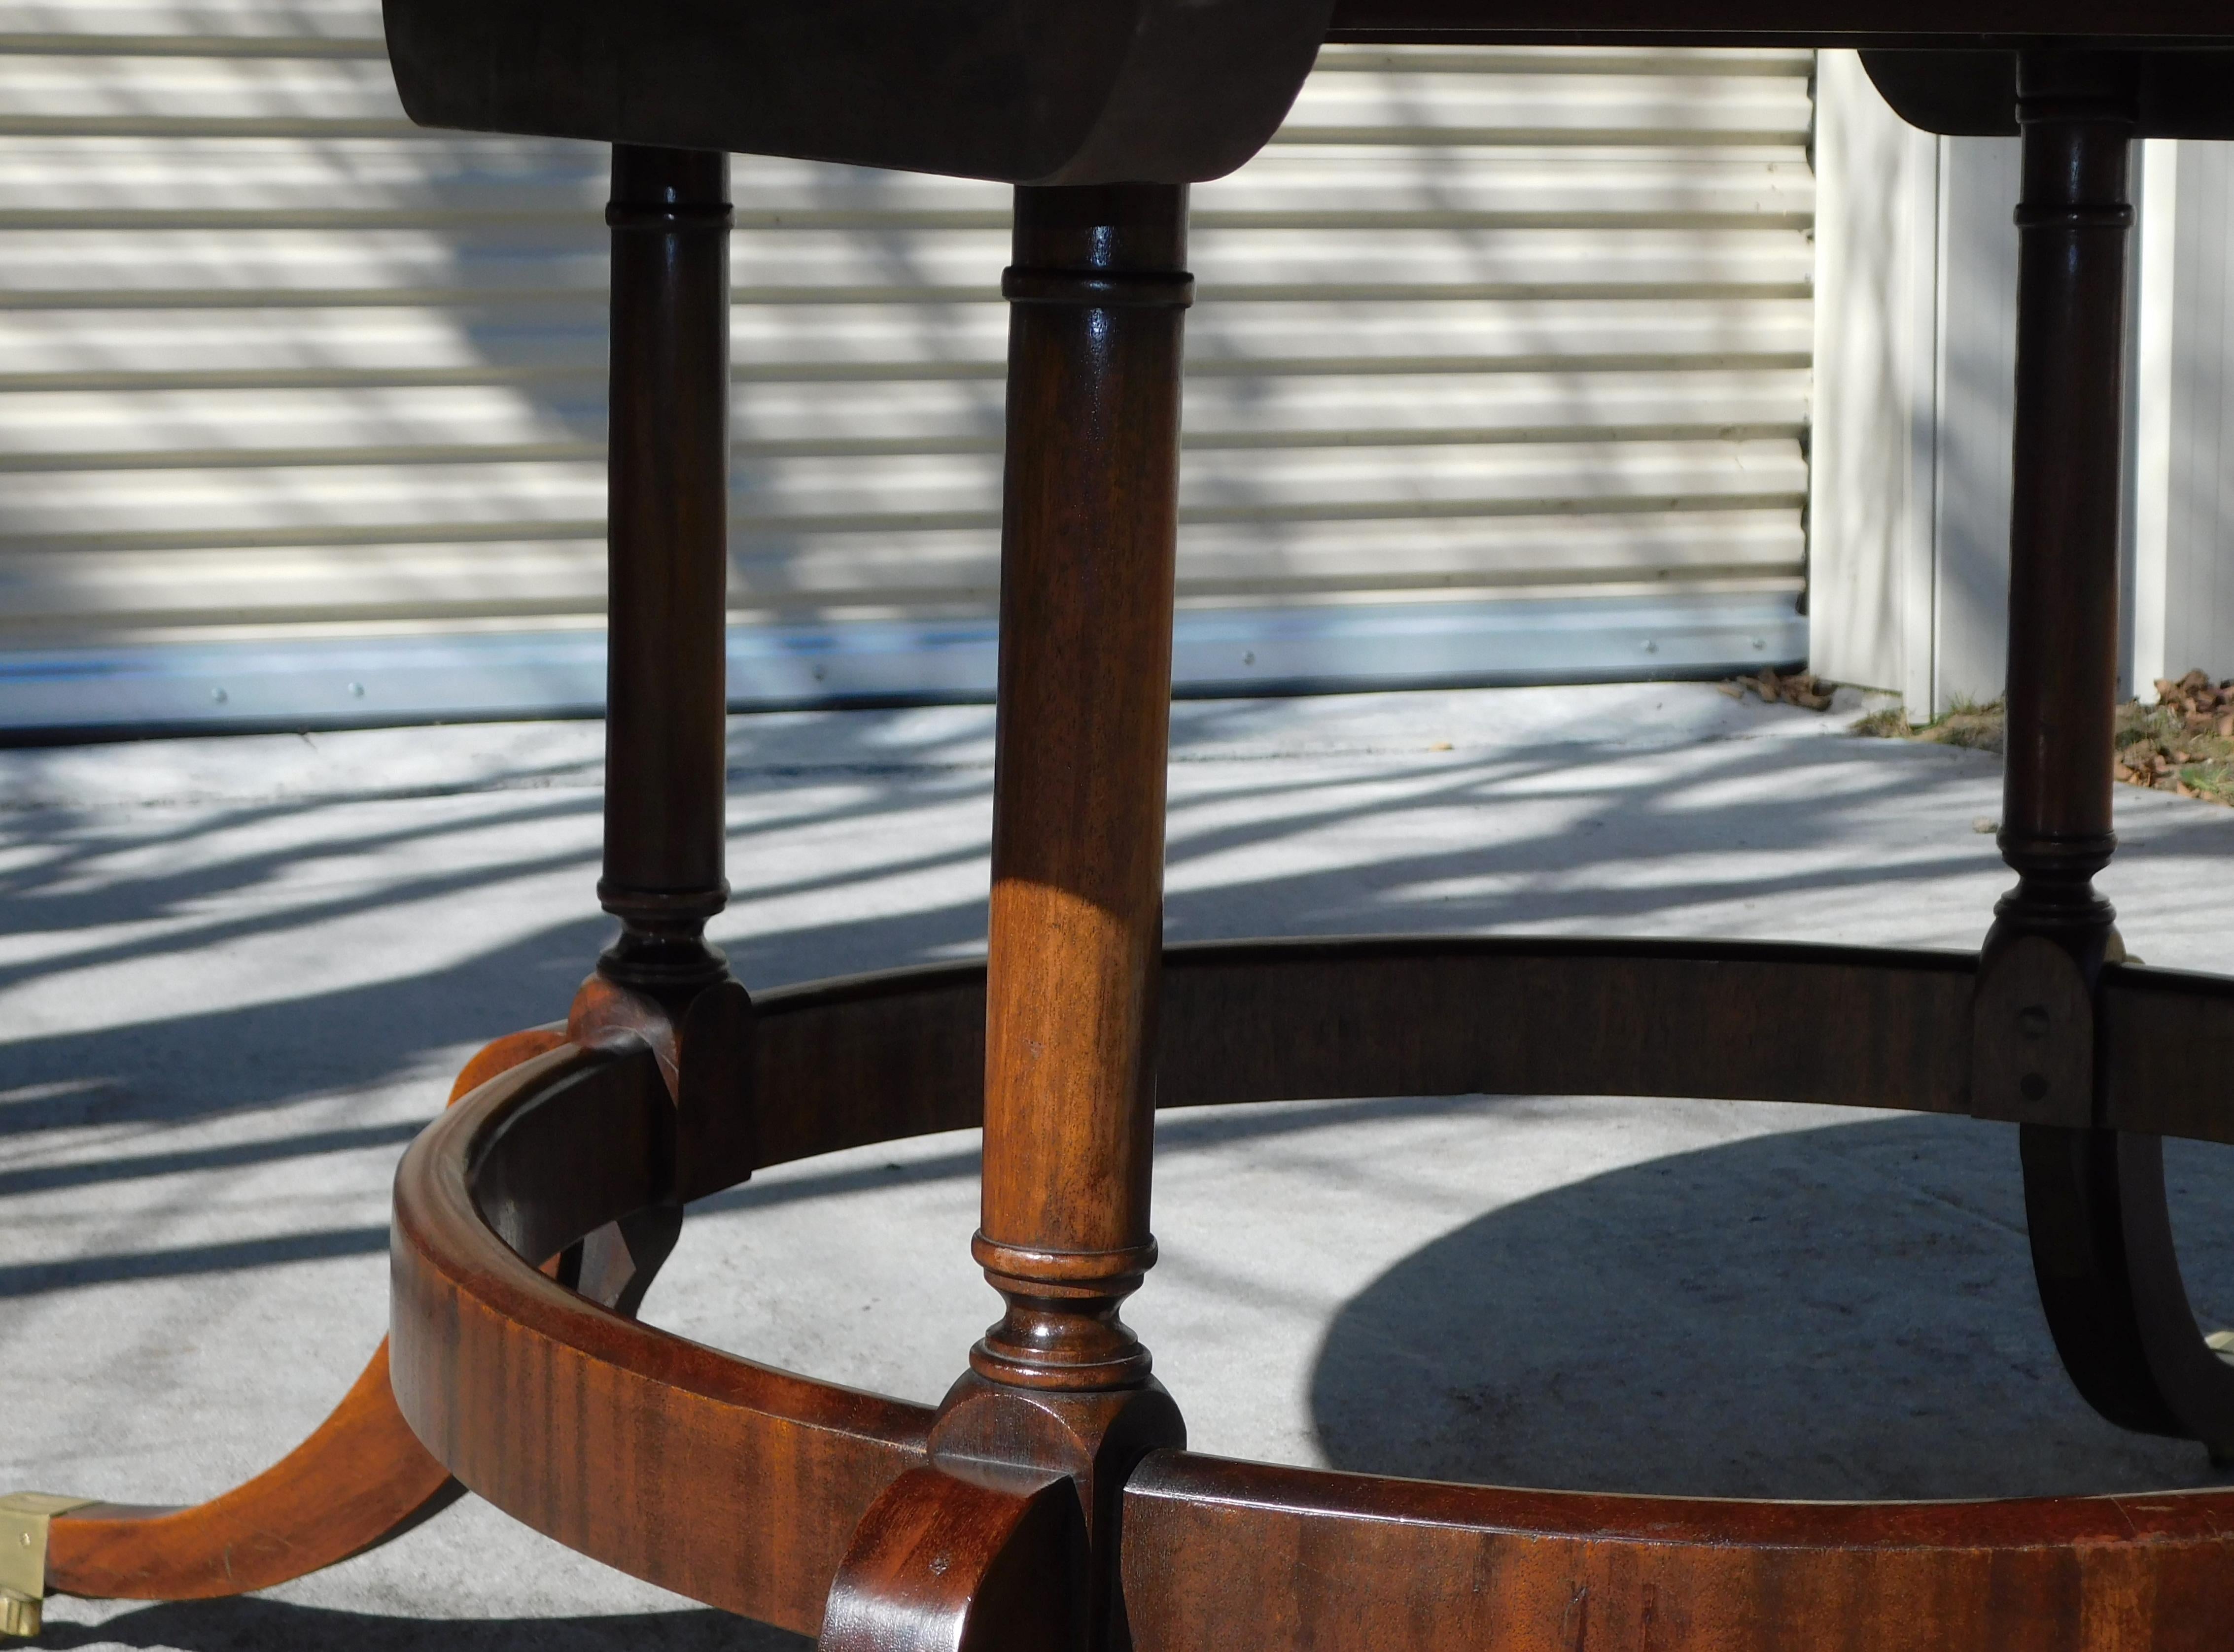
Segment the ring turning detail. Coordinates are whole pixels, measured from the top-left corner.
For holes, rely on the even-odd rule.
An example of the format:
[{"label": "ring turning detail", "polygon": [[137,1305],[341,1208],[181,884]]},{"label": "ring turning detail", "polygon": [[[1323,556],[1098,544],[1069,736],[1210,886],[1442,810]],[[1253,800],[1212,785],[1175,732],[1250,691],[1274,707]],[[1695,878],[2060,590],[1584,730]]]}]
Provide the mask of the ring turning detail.
[{"label": "ring turning detail", "polygon": [[[2234,23],[2185,0],[2082,8],[2071,0],[1574,0],[1557,10],[1481,0],[1117,0],[1029,22],[981,0],[780,0],[733,8],[687,0],[387,0],[388,42],[406,106],[418,120],[613,144],[610,691],[603,903],[622,926],[559,1028],[493,1045],[402,1161],[395,1185],[390,1342],[326,1427],[277,1471],[196,1511],[29,1505],[41,1575],[0,1573],[28,1605],[47,1591],[186,1596],[276,1582],[395,1535],[461,1485],[570,1548],[710,1605],[819,1637],[829,1652],[2216,1652],[2234,1617],[2234,1491],[1972,1503],[1809,1504],[1617,1496],[1386,1479],[1199,1455],[1122,1308],[1151,1272],[1155,1109],[1329,1097],[1603,1094],[1905,1108],[2012,1123],[2043,1312],[2077,1389],[2109,1420],[2234,1456],[2234,1371],[2190,1309],[2165,1205],[2163,1137],[2234,1142],[2234,981],[2133,963],[2093,879],[2108,862],[2131,142],[2135,134],[2224,137]],[[1894,106],[1929,127],[2022,134],[2004,857],[2016,877],[1977,956],[1771,944],[1427,937],[1163,945],[1161,911],[1188,185],[1235,167],[1269,135],[1328,36],[1352,42],[1859,45]],[[728,151],[948,171],[1015,184],[989,957],[748,995],[703,932],[723,904]],[[632,1320],[690,1200],[813,1154],[964,1127],[983,1132],[977,1262],[1003,1306],[937,1406],[898,1401],[712,1349]]]}]

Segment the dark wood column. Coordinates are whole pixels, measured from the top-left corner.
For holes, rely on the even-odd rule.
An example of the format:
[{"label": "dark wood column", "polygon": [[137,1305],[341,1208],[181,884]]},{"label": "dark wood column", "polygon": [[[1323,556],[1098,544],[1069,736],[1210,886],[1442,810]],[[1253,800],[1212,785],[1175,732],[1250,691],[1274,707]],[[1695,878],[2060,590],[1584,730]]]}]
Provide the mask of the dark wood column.
[{"label": "dark wood column", "polygon": [[971,1355],[975,1370],[998,1384],[1061,1390],[1122,1389],[1146,1380],[1150,1358],[1117,1313],[1154,1258],[1149,1200],[1174,571],[1182,318],[1192,289],[1185,264],[1186,188],[1173,185],[1018,190],[1013,264],[1003,283],[1012,307],[990,970],[983,1216],[973,1252],[1009,1307]]},{"label": "dark wood column", "polygon": [[2095,57],[2036,53],[2021,60],[2023,193],[2016,215],[2021,248],[2012,502],[2007,759],[2001,849],[2022,880],[1999,911],[2013,929],[2104,934],[2113,915],[2090,883],[2112,856],[2112,747],[2116,688],[2127,251],[2134,216],[2127,188],[2133,111],[2120,66]]},{"label": "dark wood column", "polygon": [[2082,1394],[2106,1418],[2131,1429],[2200,1440],[2219,1458],[2234,1453],[2234,1373],[2205,1344],[2185,1295],[2166,1208],[2159,1139],[2102,1127],[2100,984],[2104,968],[2123,957],[2110,905],[2091,882],[2112,857],[2113,741],[2116,695],[2127,251],[2133,220],[2127,179],[2139,98],[2131,55],[2041,51],[2019,55],[2018,106],[2023,153],[2012,519],[2007,754],[2000,847],[2020,882],[2001,902],[1982,957],[1974,1031],[1973,1111],[2019,1120],[2030,1247],[2043,1309],[2064,1364]]},{"label": "dark wood column", "polygon": [[2133,98],[2113,56],[2026,54],[2019,110],[2023,135],[2011,545],[2007,751],[2000,849],[2020,881],[2000,902],[1983,954],[1974,1047],[1973,1107],[1983,1116],[2084,1128],[2094,1118],[2094,986],[2112,942],[2113,913],[2091,881],[2111,857],[2112,741],[2117,652],[2126,247],[2134,215],[2126,192]]},{"label": "dark wood column", "polygon": [[943,1404],[930,1439],[931,1470],[899,1480],[864,1524],[833,1586],[823,1644],[833,1652],[887,1652],[977,1644],[1120,1652],[1128,1642],[1118,1579],[1123,1485],[1148,1451],[1186,1443],[1180,1415],[1118,1310],[1155,1259],[1149,1208],[1176,525],[1182,319],[1192,290],[1185,265],[1186,187],[1131,185],[1018,189],[1012,266],[1003,278],[1011,315],[981,1224],[972,1251],[1007,1305]]},{"label": "dark wood column", "polygon": [[609,453],[609,669],[602,903],[623,927],[571,1007],[568,1036],[581,1045],[639,1038],[653,1048],[676,1105],[670,1162],[672,1198],[587,1240],[576,1259],[584,1287],[633,1274],[643,1282],[674,1239],[683,1201],[708,1190],[720,1166],[750,1162],[749,1000],[702,930],[723,905],[729,355],[728,157],[719,153],[617,144],[613,148]]},{"label": "dark wood column", "polygon": [[612,232],[609,514],[610,647],[604,864],[598,898],[624,924],[621,936],[600,962],[602,973],[620,985],[653,993],[683,993],[722,976],[723,958],[702,939],[703,924],[724,905],[725,650],[728,429],[728,157],[717,153],[616,144],[609,220]]}]

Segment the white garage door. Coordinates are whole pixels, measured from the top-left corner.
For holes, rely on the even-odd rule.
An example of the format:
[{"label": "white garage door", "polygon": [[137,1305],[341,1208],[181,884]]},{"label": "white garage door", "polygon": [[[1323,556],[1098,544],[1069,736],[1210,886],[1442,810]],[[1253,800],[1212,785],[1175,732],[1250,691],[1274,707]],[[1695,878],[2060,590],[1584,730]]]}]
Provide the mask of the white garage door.
[{"label": "white garage door", "polygon": [[[24,728],[215,721],[316,723],[589,708],[601,700],[604,152],[586,145],[420,133],[396,107],[371,0],[0,0],[0,726]],[[1695,672],[1800,658],[1812,252],[1808,54],[1329,49],[1275,144],[1238,175],[1196,191],[1177,670],[1186,690]],[[740,157],[736,163],[732,699],[742,705],[828,696],[983,695],[991,688],[1008,192],[984,185]]]}]

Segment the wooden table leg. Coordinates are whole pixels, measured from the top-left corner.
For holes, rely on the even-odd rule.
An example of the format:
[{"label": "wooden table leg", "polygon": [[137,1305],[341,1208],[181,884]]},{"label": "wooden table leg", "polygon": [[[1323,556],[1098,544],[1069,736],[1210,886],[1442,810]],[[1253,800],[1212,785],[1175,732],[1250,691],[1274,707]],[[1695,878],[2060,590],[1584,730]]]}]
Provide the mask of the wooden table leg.
[{"label": "wooden table leg", "polygon": [[[265,1472],[205,1503],[180,1508],[144,1508],[92,1503],[54,1517],[47,1530],[44,1575],[46,1590],[100,1598],[182,1599],[219,1597],[273,1586],[395,1538],[453,1502],[463,1491],[416,1440],[397,1410],[389,1381],[389,1350],[385,1339],[335,1410],[299,1446]],[[485,1047],[462,1069],[449,1097],[453,1104],[479,1085],[565,1042],[562,1030],[547,1027],[510,1035]],[[36,1634],[40,1616],[35,1599],[17,1610],[18,1619]]]},{"label": "wooden table leg", "polygon": [[[725,904],[726,637],[729,423],[728,160],[721,153],[616,144],[613,151],[609,502],[609,677],[601,902],[623,929],[574,1001],[569,1035],[584,1046],[638,1036],[651,1043],[678,1105],[677,1201],[696,1195],[692,1166],[719,1158],[712,1139],[749,1131],[749,1113],[739,1094],[750,1002],[702,930]],[[619,1241],[610,1232],[585,1242],[592,1264]]]},{"label": "wooden table leg", "polygon": [[[611,655],[603,902],[624,930],[576,1002],[568,1029],[539,1029],[500,1040],[467,1063],[453,1097],[562,1042],[645,1037],[658,1053],[678,1108],[675,1198],[593,1234],[552,1264],[562,1281],[624,1313],[632,1313],[675,1240],[695,1161],[735,1159],[709,1151],[712,1137],[750,1130],[741,1078],[750,1004],[702,930],[722,904],[728,419],[727,158],[719,154],[620,146],[614,150],[611,503]],[[384,1342],[334,1413],[299,1447],[262,1475],[201,1505],[162,1511],[88,1504],[53,1518],[47,1528],[46,1587],[61,1593],[156,1599],[205,1597],[272,1586],[392,1538],[458,1495],[454,1482],[415,1440],[394,1405]],[[16,1615],[34,1622],[35,1601]]]},{"label": "wooden table leg", "polygon": [[722,957],[702,940],[703,924],[725,905],[724,832],[728,418],[728,157],[717,153],[616,145],[608,221],[613,232],[609,456],[609,657],[604,860],[599,900],[624,925],[600,971],[622,986],[654,990],[697,989],[726,973]]},{"label": "wooden table leg", "polygon": [[1146,1380],[1150,1358],[1117,1314],[1155,1257],[1148,1222],[1173,596],[1181,317],[1191,290],[1184,264],[1184,190],[1146,187],[1019,191],[1016,264],[1003,284],[1013,307],[989,973],[983,1223],[972,1250],[1009,1307],[971,1355],[976,1371],[1003,1384],[1062,1391],[1127,1388]]},{"label": "wooden table leg", "polygon": [[2041,1298],[2062,1359],[2081,1393],[2107,1418],[2132,1429],[2201,1439],[2218,1454],[2234,1452],[2234,1373],[2205,1345],[2182,1286],[2165,1208],[2159,1139],[2101,1129],[2097,1031],[2101,971],[2121,954],[2111,907],[2091,882],[2111,858],[2125,357],[2126,253],[2133,217],[2127,180],[2136,101],[2129,57],[2038,51],[2019,59],[2019,108],[2023,149],[2011,554],[2007,752],[2001,849],[2021,881],[2001,902],[1982,959],[1975,1038],[1974,1111],[2020,1120],[2028,1218]]},{"label": "wooden table leg", "polygon": [[[1007,1304],[946,1403],[931,1443],[934,1473],[909,1477],[864,1526],[860,1545],[833,1587],[826,1646],[898,1648],[975,1635],[970,1603],[990,1588],[1009,1540],[984,1544],[983,1562],[931,1580],[912,1571],[922,1554],[876,1533],[917,1530],[942,1499],[1048,1544],[1044,1486],[1064,1479],[1075,1487],[1087,1562],[1080,1632],[1099,1646],[1123,1642],[1114,1560],[1123,1479],[1148,1449],[1184,1442],[1180,1419],[1119,1309],[1155,1259],[1149,1205],[1174,571],[1181,324],[1192,285],[1184,270],[1186,191],[1178,186],[1019,189],[1013,265],[1003,281],[1011,316],[982,1219],[972,1252]],[[1062,1588],[1061,1570],[1040,1567],[1048,1588]]]}]

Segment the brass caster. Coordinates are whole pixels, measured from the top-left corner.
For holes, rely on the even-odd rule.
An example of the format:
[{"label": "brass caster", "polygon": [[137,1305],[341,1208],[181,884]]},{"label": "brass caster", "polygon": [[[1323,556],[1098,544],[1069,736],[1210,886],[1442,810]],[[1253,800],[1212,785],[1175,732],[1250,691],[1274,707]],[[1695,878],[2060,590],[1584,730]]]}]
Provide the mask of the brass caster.
[{"label": "brass caster", "polygon": [[37,1636],[42,1631],[49,1525],[53,1516],[88,1505],[92,1499],[34,1492],[19,1492],[0,1497],[0,1636],[25,1638]]},{"label": "brass caster", "polygon": [[0,1589],[0,1636],[29,1638],[39,1636],[42,1628],[42,1600],[8,1589]]}]

